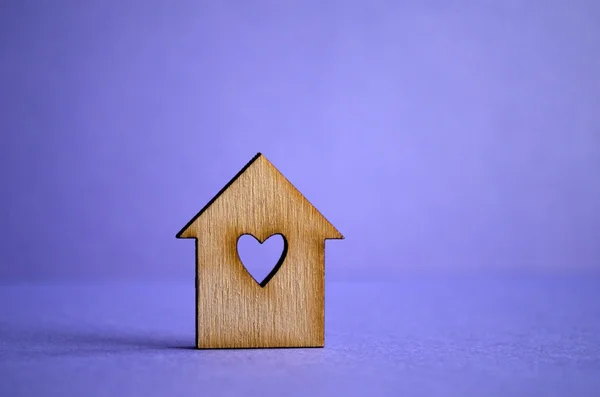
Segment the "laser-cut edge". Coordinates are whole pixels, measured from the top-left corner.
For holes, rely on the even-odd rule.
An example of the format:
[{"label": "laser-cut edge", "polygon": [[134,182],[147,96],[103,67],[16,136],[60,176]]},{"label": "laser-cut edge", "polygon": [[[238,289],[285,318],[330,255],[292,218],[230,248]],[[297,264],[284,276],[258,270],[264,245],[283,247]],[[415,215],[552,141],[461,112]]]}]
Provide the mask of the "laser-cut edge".
[{"label": "laser-cut edge", "polygon": [[[182,234],[203,214],[223,193],[244,173],[258,158],[262,156],[262,152],[258,152],[229,182],[198,212],[176,235],[176,238],[187,238],[182,236]],[[196,238],[195,236],[191,238]]]}]

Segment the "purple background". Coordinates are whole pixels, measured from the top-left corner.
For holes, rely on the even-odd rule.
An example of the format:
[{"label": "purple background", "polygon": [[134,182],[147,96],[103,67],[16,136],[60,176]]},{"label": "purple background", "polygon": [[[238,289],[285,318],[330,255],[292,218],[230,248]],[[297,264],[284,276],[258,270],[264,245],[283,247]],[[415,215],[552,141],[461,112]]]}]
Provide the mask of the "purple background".
[{"label": "purple background", "polygon": [[[598,1],[511,0],[407,1],[357,0],[209,1],[127,0],[2,0],[0,10],[0,396],[314,396],[562,396],[595,397],[600,389],[600,277],[600,236],[600,5]],[[175,239],[175,233],[259,150],[337,227],[347,239],[327,242],[326,349],[197,351],[190,349],[194,341],[194,245]],[[257,247],[247,246],[251,262],[260,258]]]},{"label": "purple background", "polygon": [[174,234],[258,151],[263,152],[346,237],[345,241],[328,243],[328,273],[333,279],[383,278],[417,272],[566,272],[600,270],[600,7],[596,1],[212,1],[4,1],[0,9],[1,213],[0,280],[101,279],[187,279],[193,274],[193,243],[175,240]]}]

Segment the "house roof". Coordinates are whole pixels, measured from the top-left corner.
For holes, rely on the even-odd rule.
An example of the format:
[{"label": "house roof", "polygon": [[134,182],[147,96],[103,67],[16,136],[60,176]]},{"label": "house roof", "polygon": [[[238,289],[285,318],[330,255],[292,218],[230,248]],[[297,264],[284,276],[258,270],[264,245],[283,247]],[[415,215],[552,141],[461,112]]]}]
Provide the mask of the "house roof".
[{"label": "house roof", "polygon": [[[200,218],[205,211],[246,171],[249,167],[259,159],[264,156],[259,152],[217,193],[187,224],[177,233],[176,238],[187,238],[183,236],[183,235],[186,230],[199,218]],[[318,213],[324,218],[325,218],[322,214]],[[306,199],[302,194],[302,196],[306,201]],[[344,237],[339,234],[342,239]],[[330,226],[335,229],[333,225]]]}]

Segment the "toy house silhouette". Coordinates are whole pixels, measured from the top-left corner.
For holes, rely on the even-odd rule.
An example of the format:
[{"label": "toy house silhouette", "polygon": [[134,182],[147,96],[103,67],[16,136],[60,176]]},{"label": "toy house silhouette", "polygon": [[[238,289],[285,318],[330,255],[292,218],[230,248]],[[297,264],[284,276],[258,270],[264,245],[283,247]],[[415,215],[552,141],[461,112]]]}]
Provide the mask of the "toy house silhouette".
[{"label": "toy house silhouette", "polygon": [[[196,240],[196,348],[315,347],[324,347],[324,252],[326,239],[344,239],[340,232],[259,152],[178,234],[176,238],[190,238]],[[243,234],[251,234],[262,243],[272,235],[281,234],[284,240],[284,249],[278,264],[262,283],[258,284],[243,265],[237,252],[237,241]]]}]

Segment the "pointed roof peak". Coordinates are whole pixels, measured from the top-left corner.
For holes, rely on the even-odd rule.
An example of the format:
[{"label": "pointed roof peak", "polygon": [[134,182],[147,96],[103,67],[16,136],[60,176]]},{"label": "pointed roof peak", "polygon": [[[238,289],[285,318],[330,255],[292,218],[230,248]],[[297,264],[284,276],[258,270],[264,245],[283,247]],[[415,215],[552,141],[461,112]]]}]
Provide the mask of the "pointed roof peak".
[{"label": "pointed roof peak", "polygon": [[[277,171],[285,181],[291,185],[296,190],[297,190],[277,168],[260,152],[258,152],[221,190],[184,226],[177,234],[175,238],[189,238],[189,235],[185,235],[188,230],[219,197],[224,193],[252,166],[259,163],[263,166],[268,165]],[[319,213],[333,229],[338,236],[330,238],[344,238],[335,227],[328,222],[323,215]],[[302,198],[308,202],[308,201],[298,190],[298,192]]]}]

